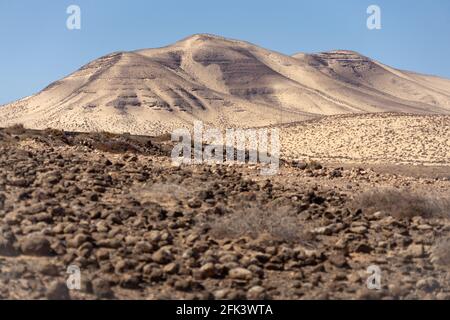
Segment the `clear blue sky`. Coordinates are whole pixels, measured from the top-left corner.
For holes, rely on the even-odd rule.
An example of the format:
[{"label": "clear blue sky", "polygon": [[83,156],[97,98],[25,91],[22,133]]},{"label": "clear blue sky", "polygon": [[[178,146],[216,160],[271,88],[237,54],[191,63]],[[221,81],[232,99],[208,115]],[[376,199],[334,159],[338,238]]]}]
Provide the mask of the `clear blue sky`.
[{"label": "clear blue sky", "polygon": [[[104,0],[38,0],[0,0],[0,104],[35,93],[50,83],[69,74],[91,60],[110,52],[163,46],[195,33],[211,33],[249,41],[264,47],[287,54],[322,51],[334,49],[346,49],[358,51],[368,56],[395,67],[450,78],[450,0],[370,0],[323,0],[319,1],[287,0],[268,1],[230,0],[225,1],[205,0],[130,0],[126,1]],[[82,30],[69,31],[66,27],[66,8],[72,4],[80,5],[82,12]],[[382,12],[382,29],[370,31],[366,27],[366,8],[372,4],[380,5]]]}]

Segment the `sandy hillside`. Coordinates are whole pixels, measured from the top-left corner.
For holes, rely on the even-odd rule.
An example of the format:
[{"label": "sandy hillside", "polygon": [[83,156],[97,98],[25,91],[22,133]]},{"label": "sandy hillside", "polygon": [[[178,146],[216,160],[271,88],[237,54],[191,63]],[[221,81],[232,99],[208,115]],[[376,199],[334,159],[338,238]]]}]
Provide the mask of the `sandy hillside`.
[{"label": "sandy hillside", "polygon": [[450,113],[450,80],[396,70],[351,51],[335,51],[317,54],[298,54],[292,57],[258,47],[249,43],[200,33],[163,48],[114,53],[95,60],[65,78],[53,83],[36,95],[20,100],[0,108],[0,126],[22,123],[29,128],[55,128],[76,131],[95,131],[128,132],[136,134],[155,134],[170,131],[174,128],[190,125],[195,118],[215,126],[238,127],[271,125],[308,119],[321,115],[369,112]]},{"label": "sandy hillside", "polygon": [[290,125],[282,129],[282,151],[285,157],[293,159],[311,158],[326,161],[371,163],[396,163],[401,164],[450,165],[450,116],[438,115],[403,115],[388,113],[380,114],[347,115],[324,117],[320,119]]}]

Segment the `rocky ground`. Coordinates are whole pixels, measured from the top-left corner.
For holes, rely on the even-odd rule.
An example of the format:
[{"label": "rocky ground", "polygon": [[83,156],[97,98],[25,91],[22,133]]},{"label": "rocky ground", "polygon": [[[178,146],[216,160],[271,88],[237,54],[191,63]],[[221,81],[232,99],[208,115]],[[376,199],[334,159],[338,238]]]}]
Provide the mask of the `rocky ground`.
[{"label": "rocky ground", "polygon": [[[95,134],[68,134],[49,130],[41,132],[14,128],[0,130],[0,299],[192,299],[450,299],[450,237],[449,206],[450,170],[441,169],[439,176],[421,176],[356,166],[321,165],[316,162],[283,162],[279,175],[268,178],[260,176],[256,166],[197,166],[173,167],[168,156],[172,146],[163,139]],[[369,290],[366,285],[367,267],[377,265],[381,270],[381,290]],[[69,265],[81,268],[81,290],[69,290],[66,285]],[[381,190],[375,196],[369,190]]]}]

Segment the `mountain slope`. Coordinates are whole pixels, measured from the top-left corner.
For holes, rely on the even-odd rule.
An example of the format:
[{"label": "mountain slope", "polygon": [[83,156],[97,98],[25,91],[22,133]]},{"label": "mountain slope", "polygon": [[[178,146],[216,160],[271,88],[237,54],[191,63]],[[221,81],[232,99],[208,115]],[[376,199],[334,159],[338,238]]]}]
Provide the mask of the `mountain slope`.
[{"label": "mountain slope", "polygon": [[182,40],[163,48],[114,53],[95,60],[62,80],[56,81],[39,93],[0,108],[0,126],[22,123],[29,128],[43,128],[50,127],[76,131],[99,131],[128,132],[136,134],[156,134],[170,131],[177,127],[188,126],[197,119],[214,126],[229,127],[246,127],[270,125],[307,119],[322,115],[369,112],[382,112],[433,113],[450,114],[450,80],[397,70],[350,51],[335,51],[311,55],[299,54],[292,57],[258,47],[246,42],[226,39],[218,36],[199,34]]}]

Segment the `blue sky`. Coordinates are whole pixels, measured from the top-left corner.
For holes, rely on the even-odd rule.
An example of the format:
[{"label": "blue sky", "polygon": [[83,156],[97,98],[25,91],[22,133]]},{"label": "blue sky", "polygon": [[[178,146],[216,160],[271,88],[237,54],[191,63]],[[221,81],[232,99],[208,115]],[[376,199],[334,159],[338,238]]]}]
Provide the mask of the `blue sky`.
[{"label": "blue sky", "polygon": [[[89,61],[111,52],[163,46],[195,33],[211,33],[253,42],[258,45],[287,54],[342,49],[354,50],[394,67],[450,78],[450,1],[446,0],[370,0],[331,0],[313,1],[294,0],[260,1],[230,0],[225,1],[203,0],[168,0],[164,1],[148,0],[74,0],[70,1],[60,0],[0,0],[0,104],[8,102],[37,92],[50,83],[71,73]],[[366,26],[367,15],[366,10],[372,3],[381,7],[382,30],[368,30]],[[81,30],[70,30],[66,28],[67,6],[75,4],[81,7]]]}]

